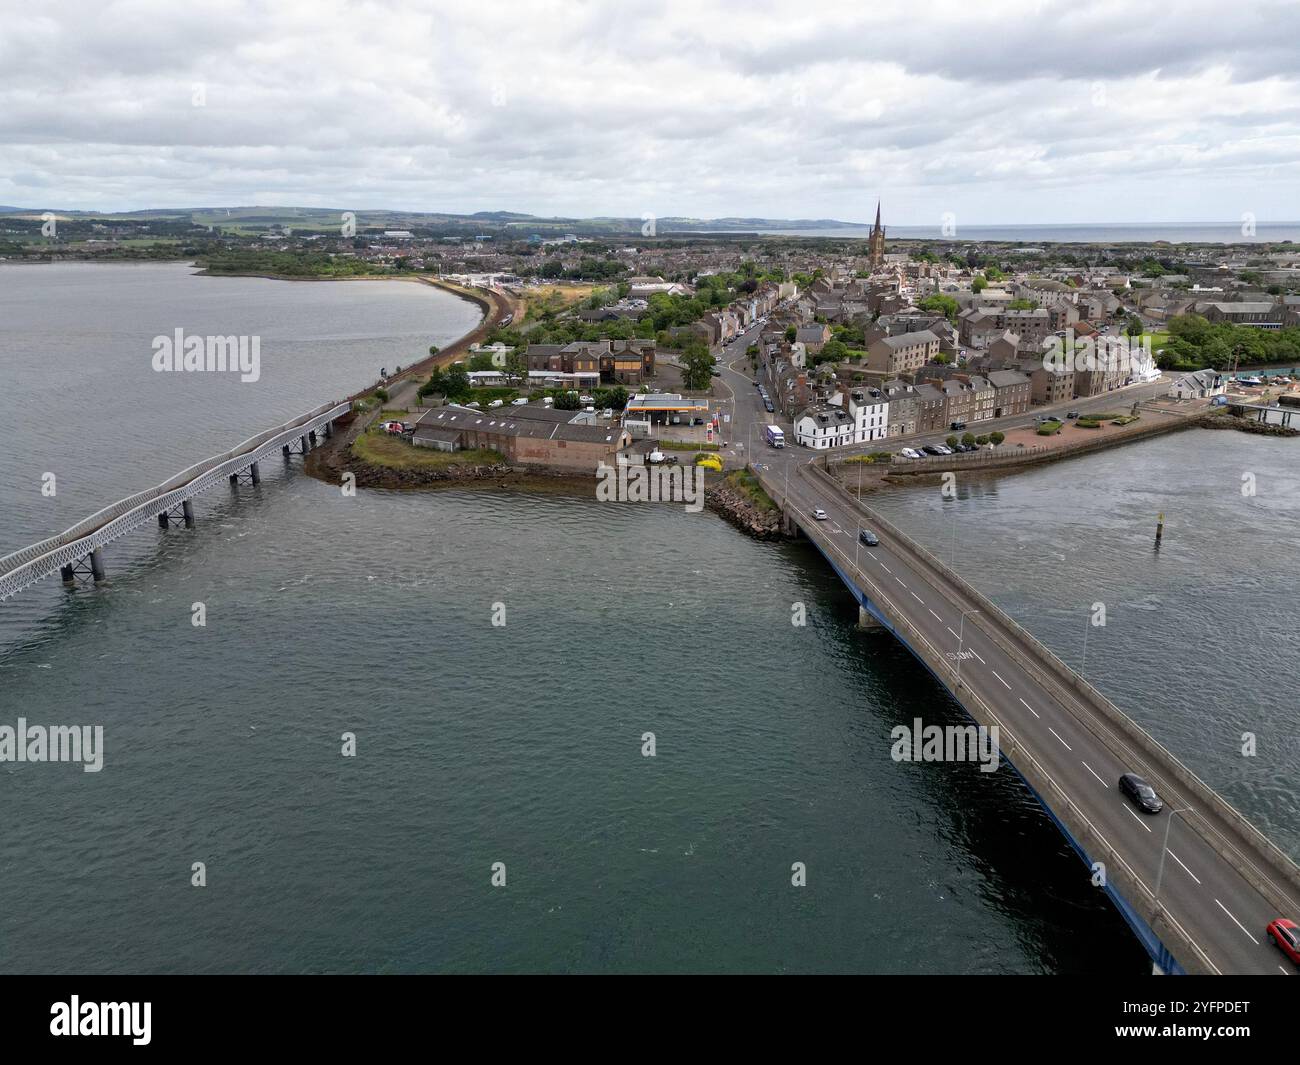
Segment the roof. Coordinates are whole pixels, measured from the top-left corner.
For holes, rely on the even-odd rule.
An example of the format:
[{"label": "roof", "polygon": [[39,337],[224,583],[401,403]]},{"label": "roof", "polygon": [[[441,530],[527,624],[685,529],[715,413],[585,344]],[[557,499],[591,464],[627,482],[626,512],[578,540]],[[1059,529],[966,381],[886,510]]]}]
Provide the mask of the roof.
[{"label": "roof", "polygon": [[710,407],[708,399],[697,397],[684,397],[679,394],[667,393],[643,393],[629,397],[626,410],[630,413],[641,411],[661,411],[706,410]]},{"label": "roof", "polygon": [[997,388],[1012,387],[1027,384],[1030,379],[1023,374],[1014,370],[999,370],[988,373],[988,380]]},{"label": "roof", "polygon": [[[481,411],[455,406],[449,406],[429,411],[417,422],[416,432],[423,437],[431,436],[434,430],[440,429],[451,432],[454,436],[464,432],[483,432],[528,439],[554,439],[578,442],[607,443],[615,449],[621,446],[626,430],[617,425],[607,426],[588,424],[576,424],[568,420],[557,421],[552,418],[520,417],[519,409],[505,408],[499,411]],[[571,417],[577,412],[554,412]]]},{"label": "roof", "polygon": [[882,343],[892,349],[918,344],[939,343],[939,337],[928,329],[919,331],[883,337],[873,343]]}]

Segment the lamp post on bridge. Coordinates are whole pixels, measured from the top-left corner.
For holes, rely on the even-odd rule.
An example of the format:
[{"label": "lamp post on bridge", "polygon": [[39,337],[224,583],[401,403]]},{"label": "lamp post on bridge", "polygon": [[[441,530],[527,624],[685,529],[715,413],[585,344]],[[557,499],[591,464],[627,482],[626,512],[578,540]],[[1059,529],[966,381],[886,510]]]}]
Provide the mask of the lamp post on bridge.
[{"label": "lamp post on bridge", "polygon": [[1193,812],[1192,808],[1178,808],[1170,811],[1167,819],[1156,883],[1153,898],[1158,913],[1163,913],[1163,906],[1159,900],[1159,893],[1162,881],[1166,855],[1168,851],[1168,842],[1174,818],[1181,813]]},{"label": "lamp post on bridge", "polygon": [[959,645],[956,670],[956,684],[959,689],[961,686],[960,671],[961,663],[963,658],[964,638],[964,619],[969,614],[979,613],[980,609],[972,608],[962,612],[959,621]]}]

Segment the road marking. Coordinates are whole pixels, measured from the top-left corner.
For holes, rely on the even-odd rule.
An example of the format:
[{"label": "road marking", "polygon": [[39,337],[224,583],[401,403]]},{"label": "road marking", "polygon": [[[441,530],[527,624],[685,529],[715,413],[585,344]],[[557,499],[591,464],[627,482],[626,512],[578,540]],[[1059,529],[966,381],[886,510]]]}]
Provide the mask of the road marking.
[{"label": "road marking", "polygon": [[914,592],[911,592],[912,596],[916,599],[918,603],[924,605],[924,601]]},{"label": "road marking", "polygon": [[1034,714],[1035,718],[1039,718],[1040,716],[1029,704],[1022,699],[1020,699],[1021,703],[1027,709],[1033,714]]},{"label": "road marking", "polygon": [[[1009,690],[1011,690],[1009,684],[998,674],[996,670],[991,670],[993,676],[997,679]],[[979,659],[982,663],[983,659]],[[972,651],[973,655],[976,652]]]},{"label": "road marking", "polygon": [[974,655],[981,664],[987,664],[980,654],[972,648],[970,648],[971,653]]},{"label": "road marking", "polygon": [[877,560],[878,562],[885,571],[889,573],[892,573],[888,566],[886,566],[878,557]]},{"label": "road marking", "polygon": [[1171,856],[1199,886],[1202,882],[1191,871],[1177,856],[1172,850],[1166,848],[1167,853]]},{"label": "road marking", "polygon": [[1293,975],[1289,971],[1279,964],[1278,967],[1285,975]]},{"label": "road marking", "polygon": [[1108,787],[1105,781],[1090,767],[1086,761],[1081,762],[1087,770],[1105,787]]},{"label": "road marking", "polygon": [[942,618],[936,613],[931,609],[929,611],[936,620],[942,623]]},{"label": "road marking", "polygon": [[1150,827],[1126,804],[1123,808],[1138,820],[1139,825],[1140,824],[1149,832],[1151,831]]},{"label": "road marking", "polygon": [[960,638],[957,632],[951,629],[951,627],[947,627],[949,632],[956,638],[960,639]]},{"label": "road marking", "polygon": [[905,582],[899,577],[895,576],[894,578],[902,587],[906,588]]},{"label": "road marking", "polygon": [[1068,743],[1057,733],[1049,725],[1049,731],[1065,746],[1067,750],[1072,750]]},{"label": "road marking", "polygon": [[1215,902],[1245,934],[1258,946],[1260,942],[1254,937],[1220,901],[1216,897]]}]

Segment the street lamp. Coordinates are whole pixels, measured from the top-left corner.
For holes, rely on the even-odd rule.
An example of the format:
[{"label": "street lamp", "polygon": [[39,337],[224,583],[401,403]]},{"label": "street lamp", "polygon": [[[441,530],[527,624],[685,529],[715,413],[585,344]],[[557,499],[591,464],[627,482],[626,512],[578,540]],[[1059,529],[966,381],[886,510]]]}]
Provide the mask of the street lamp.
[{"label": "street lamp", "polygon": [[956,670],[956,684],[959,689],[961,685],[960,674],[961,661],[963,657],[964,637],[964,618],[969,614],[979,613],[980,609],[972,608],[961,613],[959,624],[959,645]]},{"label": "street lamp", "polygon": [[1163,907],[1159,900],[1159,893],[1162,881],[1165,858],[1168,851],[1168,842],[1174,818],[1180,813],[1193,812],[1191,808],[1181,808],[1171,810],[1167,819],[1158,872],[1153,899],[1158,911],[1162,911]]}]

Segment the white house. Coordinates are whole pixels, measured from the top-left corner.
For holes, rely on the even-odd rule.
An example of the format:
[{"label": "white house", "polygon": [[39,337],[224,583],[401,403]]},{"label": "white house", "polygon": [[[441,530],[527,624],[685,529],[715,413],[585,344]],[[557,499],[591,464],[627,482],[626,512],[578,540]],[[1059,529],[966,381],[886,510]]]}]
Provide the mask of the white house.
[{"label": "white house", "polygon": [[1169,395],[1176,399],[1203,399],[1223,394],[1226,390],[1226,378],[1215,370],[1204,369],[1183,375],[1176,379],[1170,389]]},{"label": "white house", "polygon": [[794,420],[795,439],[798,444],[815,449],[825,449],[854,443],[855,419],[839,406],[828,405],[823,407],[809,407]]},{"label": "white house", "polygon": [[888,435],[888,402],[878,389],[853,389],[846,398],[845,393],[839,393],[829,402],[837,406],[844,407],[854,424],[852,443],[863,443],[885,439]]}]

